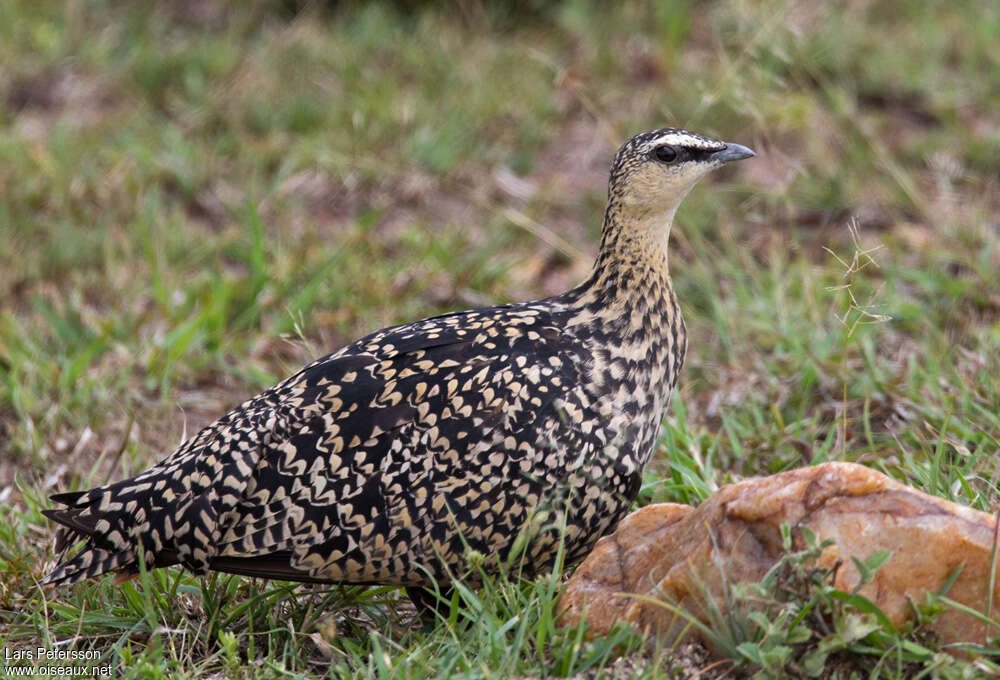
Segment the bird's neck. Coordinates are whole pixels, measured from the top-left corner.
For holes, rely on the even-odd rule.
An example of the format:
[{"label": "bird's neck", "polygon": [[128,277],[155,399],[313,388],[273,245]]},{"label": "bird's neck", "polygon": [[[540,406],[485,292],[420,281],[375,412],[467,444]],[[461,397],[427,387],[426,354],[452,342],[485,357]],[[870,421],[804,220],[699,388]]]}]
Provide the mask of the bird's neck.
[{"label": "bird's neck", "polygon": [[668,240],[675,209],[664,211],[650,211],[611,200],[606,210],[600,250],[592,274],[576,291],[578,304],[593,311],[608,321],[618,321],[623,331],[635,331],[658,324],[648,316],[665,313],[667,307],[676,307],[668,266]]},{"label": "bird's neck", "polygon": [[593,351],[587,374],[590,387],[604,399],[617,400],[624,393],[637,412],[646,414],[654,424],[649,436],[654,437],[684,358],[686,343],[686,331],[677,298],[672,287],[668,269],[667,244],[673,211],[656,215],[628,210],[611,202],[606,215],[601,249],[591,277],[569,295],[573,312],[567,318],[566,331],[590,344]]}]

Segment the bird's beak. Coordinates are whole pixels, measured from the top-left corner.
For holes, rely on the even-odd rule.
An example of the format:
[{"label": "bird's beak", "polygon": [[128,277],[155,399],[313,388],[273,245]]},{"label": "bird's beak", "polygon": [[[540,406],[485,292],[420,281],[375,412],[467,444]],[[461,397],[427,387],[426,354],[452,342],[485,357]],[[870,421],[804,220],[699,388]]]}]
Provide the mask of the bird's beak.
[{"label": "bird's beak", "polygon": [[719,151],[715,152],[710,156],[711,160],[721,164],[753,157],[756,155],[754,151],[747,147],[739,144],[731,143],[726,143],[725,148]]}]

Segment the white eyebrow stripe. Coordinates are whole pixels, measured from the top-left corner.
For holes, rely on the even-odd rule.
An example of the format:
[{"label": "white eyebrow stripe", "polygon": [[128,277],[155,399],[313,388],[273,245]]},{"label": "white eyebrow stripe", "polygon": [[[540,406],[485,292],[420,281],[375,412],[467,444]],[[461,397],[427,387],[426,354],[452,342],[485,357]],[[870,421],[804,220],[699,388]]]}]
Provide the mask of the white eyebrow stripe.
[{"label": "white eyebrow stripe", "polygon": [[725,143],[707,138],[690,134],[686,134],[679,132],[673,132],[664,134],[649,142],[643,148],[643,152],[651,151],[652,149],[665,144],[713,151],[725,149]]}]

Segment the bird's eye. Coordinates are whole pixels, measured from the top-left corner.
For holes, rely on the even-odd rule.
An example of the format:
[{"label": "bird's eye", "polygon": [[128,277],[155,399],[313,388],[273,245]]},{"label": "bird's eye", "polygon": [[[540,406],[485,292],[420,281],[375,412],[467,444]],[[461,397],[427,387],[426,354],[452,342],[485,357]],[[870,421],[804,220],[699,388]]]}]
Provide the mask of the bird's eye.
[{"label": "bird's eye", "polygon": [[655,147],[654,154],[656,159],[662,162],[667,163],[673,162],[677,157],[677,153],[673,147],[666,145]]}]

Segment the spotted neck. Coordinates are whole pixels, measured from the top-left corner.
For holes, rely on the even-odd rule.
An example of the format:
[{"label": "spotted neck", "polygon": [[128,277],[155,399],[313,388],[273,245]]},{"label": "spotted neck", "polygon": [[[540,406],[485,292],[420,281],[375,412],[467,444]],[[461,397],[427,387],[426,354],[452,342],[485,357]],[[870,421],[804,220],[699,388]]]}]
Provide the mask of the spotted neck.
[{"label": "spotted neck", "polygon": [[568,331],[590,345],[593,358],[586,368],[588,385],[600,402],[607,402],[611,412],[625,413],[630,424],[609,421],[609,429],[639,427],[635,434],[637,465],[644,464],[652,450],[669,397],[683,362],[686,348],[686,333],[679,305],[671,284],[668,267],[667,243],[674,210],[655,213],[634,210],[612,199],[606,212],[600,252],[590,278],[570,294],[576,312],[567,320]]},{"label": "spotted neck", "polygon": [[576,291],[578,304],[608,322],[618,321],[620,330],[628,333],[647,331],[658,322],[657,315],[677,313],[676,302],[670,279],[668,264],[668,239],[675,208],[664,211],[650,211],[641,206],[632,206],[624,203],[613,195],[606,209],[600,249],[592,274]]}]

